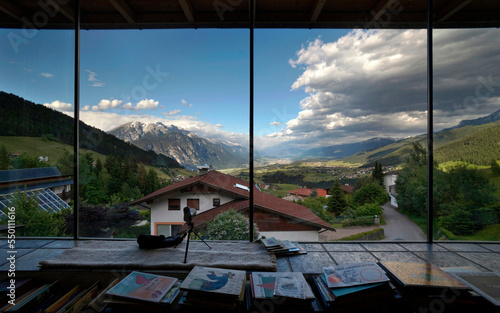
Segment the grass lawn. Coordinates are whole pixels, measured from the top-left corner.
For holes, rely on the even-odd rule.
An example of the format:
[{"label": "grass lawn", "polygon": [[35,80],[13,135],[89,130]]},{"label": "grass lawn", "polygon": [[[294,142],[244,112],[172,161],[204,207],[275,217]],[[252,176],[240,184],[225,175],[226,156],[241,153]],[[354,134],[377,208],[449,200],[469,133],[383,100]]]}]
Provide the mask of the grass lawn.
[{"label": "grass lawn", "polygon": [[261,190],[266,193],[274,196],[281,197],[281,198],[287,195],[288,192],[295,189],[299,189],[300,187],[299,185],[289,184],[271,184],[278,186],[278,189],[275,191],[271,190],[273,189],[265,190]]},{"label": "grass lawn", "polygon": [[483,241],[500,241],[500,224],[494,224],[485,227],[481,230],[472,235],[468,236],[458,236],[457,234],[457,240]]}]

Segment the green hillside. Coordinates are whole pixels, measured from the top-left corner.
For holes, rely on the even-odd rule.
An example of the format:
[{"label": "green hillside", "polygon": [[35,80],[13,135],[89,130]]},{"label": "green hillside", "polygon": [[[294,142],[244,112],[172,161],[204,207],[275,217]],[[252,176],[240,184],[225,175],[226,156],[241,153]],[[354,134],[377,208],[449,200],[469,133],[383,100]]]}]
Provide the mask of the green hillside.
[{"label": "green hillside", "polygon": [[[474,126],[468,126],[439,132],[434,135],[434,155],[437,162],[440,163],[451,161],[461,161],[479,165],[488,165],[493,158],[498,159],[500,155],[500,122],[495,122]],[[401,164],[408,155],[412,148],[412,143],[416,141],[426,148],[427,144],[427,139],[426,135],[419,135],[383,147],[373,151],[362,151],[352,156],[339,160],[345,164],[358,165],[363,164],[364,167],[373,166],[375,161],[380,161],[384,166]]]},{"label": "green hillside", "polygon": [[464,128],[474,128],[476,131],[462,138],[441,146],[434,151],[435,159],[438,163],[449,161],[460,161],[480,165],[489,165],[494,158],[496,160],[500,158],[500,121],[479,126],[469,126]]},{"label": "green hillside", "polygon": [[[3,119],[2,127],[0,127],[0,136],[37,137],[49,136],[59,142],[69,145],[73,145],[73,118],[62,113],[26,100],[16,95],[0,91],[0,115]],[[80,145],[82,148],[98,152],[104,155],[112,155],[123,159],[126,157],[133,157],[144,164],[161,167],[167,167],[172,168],[181,166],[174,160],[166,156],[158,154],[152,151],[145,151],[87,124],[80,122]]]},{"label": "green hillside", "polygon": [[[0,146],[4,145],[9,153],[18,153],[22,154],[25,153],[31,156],[48,156],[47,166],[56,166],[58,159],[66,152],[73,153],[73,146],[66,144],[53,141],[40,137],[30,137],[8,136],[0,136]],[[83,154],[90,153],[95,160],[100,159],[104,164],[106,156],[97,152],[85,149],[80,149],[80,153]],[[160,178],[165,179],[170,179],[170,177],[164,172],[153,166],[145,165],[146,170],[152,169],[155,170]],[[188,170],[178,168],[179,171],[186,171]]]}]

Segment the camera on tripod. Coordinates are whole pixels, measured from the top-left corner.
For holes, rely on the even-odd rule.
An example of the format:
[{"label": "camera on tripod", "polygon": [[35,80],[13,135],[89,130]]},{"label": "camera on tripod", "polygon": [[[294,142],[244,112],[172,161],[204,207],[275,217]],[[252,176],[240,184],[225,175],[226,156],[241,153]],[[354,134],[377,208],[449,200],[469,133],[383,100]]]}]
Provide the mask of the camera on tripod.
[{"label": "camera on tripod", "polygon": [[189,226],[194,226],[194,224],[192,221],[193,217],[197,214],[197,210],[193,208],[185,207],[184,206],[183,213],[184,215],[183,219],[188,225]]}]

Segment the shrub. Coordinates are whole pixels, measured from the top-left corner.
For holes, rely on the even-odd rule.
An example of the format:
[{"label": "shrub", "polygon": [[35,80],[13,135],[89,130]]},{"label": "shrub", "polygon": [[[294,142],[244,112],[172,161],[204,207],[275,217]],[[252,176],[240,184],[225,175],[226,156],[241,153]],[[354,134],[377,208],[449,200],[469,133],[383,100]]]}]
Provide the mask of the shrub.
[{"label": "shrub", "polygon": [[379,205],[375,203],[368,203],[363,205],[356,208],[355,210],[355,214],[357,217],[364,216],[369,216],[374,217],[374,215],[382,216],[382,207]]},{"label": "shrub", "polygon": [[449,210],[450,214],[440,217],[439,222],[441,227],[446,229],[457,235],[470,235],[474,233],[476,224],[473,220],[472,213],[466,209],[465,205],[461,203],[453,203],[449,205]]},{"label": "shrub", "polygon": [[367,203],[375,203],[380,205],[386,202],[390,201],[390,198],[383,187],[377,184],[372,183],[364,186],[359,189],[354,195],[353,200],[355,206],[361,206]]},{"label": "shrub", "polygon": [[363,217],[355,218],[349,218],[342,221],[342,225],[343,227],[356,226],[370,226],[374,225],[374,217],[370,216],[361,216]]},{"label": "shrub", "polygon": [[[207,227],[207,231],[208,235],[211,240],[249,240],[249,223],[248,219],[243,214],[239,213],[232,209],[217,215],[213,220],[208,223]],[[253,236],[255,241],[259,236],[258,228],[254,223],[254,232]]]}]

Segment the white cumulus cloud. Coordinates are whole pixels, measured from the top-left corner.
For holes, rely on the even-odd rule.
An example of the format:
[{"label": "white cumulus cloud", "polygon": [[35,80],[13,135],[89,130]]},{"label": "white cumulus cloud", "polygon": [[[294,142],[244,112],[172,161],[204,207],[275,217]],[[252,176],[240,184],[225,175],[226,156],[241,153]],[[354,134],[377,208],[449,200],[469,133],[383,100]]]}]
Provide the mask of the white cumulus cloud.
[{"label": "white cumulus cloud", "polygon": [[136,107],[134,107],[138,110],[143,109],[156,109],[158,106],[159,102],[152,99],[144,99],[137,103]]},{"label": "white cumulus cloud", "polygon": [[[299,50],[289,63],[292,67],[301,69],[301,73],[291,86],[292,92],[304,91],[306,95],[300,103],[300,113],[286,121],[283,131],[258,138],[264,145],[286,141],[291,144],[307,146],[330,145],[346,142],[359,141],[379,136],[400,138],[425,133],[427,120],[427,43],[425,30],[355,30],[333,42],[325,42],[320,38],[315,39]],[[500,92],[500,77],[500,32],[495,29],[461,29],[457,30],[434,30],[434,98],[436,130],[456,125],[459,121],[489,114],[499,109]],[[477,95],[476,89],[481,89],[479,94],[483,97]]]},{"label": "white cumulus cloud", "polygon": [[73,105],[69,103],[67,103],[57,100],[56,100],[51,103],[44,103],[44,106],[60,111],[65,112],[71,112],[73,109]]}]

